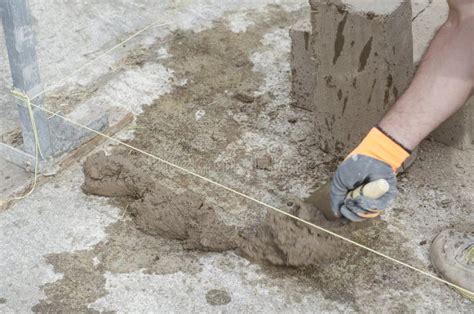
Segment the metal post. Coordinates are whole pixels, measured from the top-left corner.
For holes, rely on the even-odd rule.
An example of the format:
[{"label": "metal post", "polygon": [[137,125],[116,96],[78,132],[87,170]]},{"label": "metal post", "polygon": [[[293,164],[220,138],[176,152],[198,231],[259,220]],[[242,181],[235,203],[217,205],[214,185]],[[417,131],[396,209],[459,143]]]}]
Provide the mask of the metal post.
[{"label": "metal post", "polygon": [[[35,40],[32,25],[32,20],[28,5],[28,0],[0,0],[2,12],[2,20],[12,77],[14,88],[23,91],[30,97],[38,94],[42,90],[35,46]],[[47,116],[44,112],[37,108],[33,108],[36,125],[38,130],[41,149],[43,156],[46,157],[53,155],[53,148]],[[24,144],[23,150],[27,153],[34,155],[35,149],[35,143],[27,107],[21,100],[16,100],[20,119]],[[43,97],[41,96],[31,102],[38,106],[43,106]]]}]

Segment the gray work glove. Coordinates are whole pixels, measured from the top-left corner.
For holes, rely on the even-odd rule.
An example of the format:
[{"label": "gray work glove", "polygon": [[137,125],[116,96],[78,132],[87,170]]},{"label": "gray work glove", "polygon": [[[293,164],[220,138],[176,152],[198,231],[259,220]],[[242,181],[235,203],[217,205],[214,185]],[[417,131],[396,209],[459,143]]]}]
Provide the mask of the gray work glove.
[{"label": "gray work glove", "polygon": [[[339,217],[343,216],[352,221],[360,221],[377,216],[381,211],[389,208],[392,204],[398,193],[396,186],[396,176],[390,165],[377,159],[364,155],[352,155],[345,160],[338,168],[331,182],[331,208],[335,215]],[[362,195],[352,198],[346,198],[347,194],[361,185],[374,181],[379,179],[385,179],[389,185],[388,191],[377,199],[371,199]]]}]

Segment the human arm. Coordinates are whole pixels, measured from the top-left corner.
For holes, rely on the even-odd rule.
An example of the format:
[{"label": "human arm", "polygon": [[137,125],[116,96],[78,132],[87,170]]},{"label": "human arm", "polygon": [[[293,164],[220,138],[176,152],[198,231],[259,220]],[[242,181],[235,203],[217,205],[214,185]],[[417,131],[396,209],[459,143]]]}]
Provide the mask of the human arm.
[{"label": "human arm", "polygon": [[[331,188],[331,202],[333,212],[354,221],[358,221],[377,216],[381,211],[390,207],[397,195],[396,184],[396,170],[409,155],[410,151],[416,147],[427,135],[459,109],[471,95],[474,88],[474,0],[451,0],[448,19],[436,34],[422,60],[413,80],[408,88],[379,123],[339,167],[333,178]],[[371,200],[362,196],[354,200],[345,200],[346,194],[358,186],[380,178],[386,179],[390,185],[389,192],[377,200]]]}]

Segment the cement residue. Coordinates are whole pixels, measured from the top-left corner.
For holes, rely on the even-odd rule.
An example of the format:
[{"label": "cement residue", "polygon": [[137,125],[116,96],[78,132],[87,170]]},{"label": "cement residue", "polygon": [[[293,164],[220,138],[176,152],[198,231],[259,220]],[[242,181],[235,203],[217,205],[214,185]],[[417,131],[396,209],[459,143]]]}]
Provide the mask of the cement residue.
[{"label": "cement residue", "polygon": [[[347,242],[339,239],[323,231],[319,230],[293,218],[283,215],[279,213],[269,212],[264,223],[253,233],[244,236],[240,248],[243,255],[251,259],[263,262],[268,262],[272,264],[286,266],[305,266],[318,265],[322,263],[336,260],[354,250],[353,246]],[[295,204],[290,211],[291,214],[312,223],[316,225],[335,232],[343,236],[349,236],[357,230],[366,228],[371,222],[365,222],[361,224],[350,224],[343,221],[331,222],[326,220],[320,212],[315,210],[311,210],[306,206],[302,204]]]},{"label": "cement residue", "polygon": [[53,266],[55,271],[62,274],[62,278],[56,281],[45,284],[42,289],[47,297],[31,309],[35,312],[46,313],[97,313],[89,305],[107,294],[105,273],[110,272],[115,274],[142,271],[146,274],[155,274],[164,275],[178,272],[191,273],[196,273],[200,271],[194,260],[198,258],[198,253],[188,251],[183,253],[181,246],[175,241],[171,241],[158,237],[149,236],[138,230],[129,221],[119,221],[107,227],[107,238],[95,245],[92,249],[50,254],[44,257]]},{"label": "cement residue", "polygon": [[107,157],[103,151],[86,160],[84,165],[85,181],[82,189],[87,193],[111,197],[129,197],[137,199],[143,197],[146,191],[154,190],[154,182],[145,176],[141,170],[134,166],[123,156],[117,155]]},{"label": "cement residue", "polygon": [[[268,212],[266,220],[257,226],[242,227],[226,224],[217,213],[220,209],[216,205],[207,203],[204,199],[195,193],[188,191],[178,194],[157,182],[153,182],[149,176],[120,156],[107,156],[101,152],[88,158],[84,165],[85,181],[82,189],[88,193],[105,196],[128,197],[133,199],[129,206],[129,211],[137,227],[145,233],[183,241],[184,248],[214,251],[220,251],[236,249],[249,259],[278,265],[293,266],[303,266],[314,265],[339,258],[347,253],[349,244],[296,220],[278,213]],[[341,222],[327,222],[318,211],[310,211],[307,207],[296,204],[291,210],[291,214],[346,235],[364,226],[364,224],[345,224]]]},{"label": "cement residue", "polygon": [[89,156],[84,165],[85,181],[83,187],[84,191],[91,194],[113,197],[127,197],[133,199],[129,206],[130,213],[139,229],[150,235],[158,235],[170,239],[183,240],[185,248],[218,251],[228,250],[236,248],[236,228],[232,226],[227,226],[218,219],[213,206],[209,205],[198,195],[190,191],[178,194],[156,182],[126,159],[120,156],[107,156],[102,152]]}]

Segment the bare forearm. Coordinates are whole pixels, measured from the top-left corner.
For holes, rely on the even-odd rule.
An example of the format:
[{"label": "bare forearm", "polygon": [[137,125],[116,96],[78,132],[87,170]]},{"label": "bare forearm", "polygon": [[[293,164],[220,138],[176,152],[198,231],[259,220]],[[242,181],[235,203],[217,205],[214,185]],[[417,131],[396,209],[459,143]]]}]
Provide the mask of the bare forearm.
[{"label": "bare forearm", "polygon": [[381,128],[408,149],[413,149],[432,131],[461,107],[470,96],[474,88],[474,1],[470,7],[464,8],[463,12],[450,11],[448,20],[440,29],[431,43],[410,86],[385,116],[379,124]]}]

